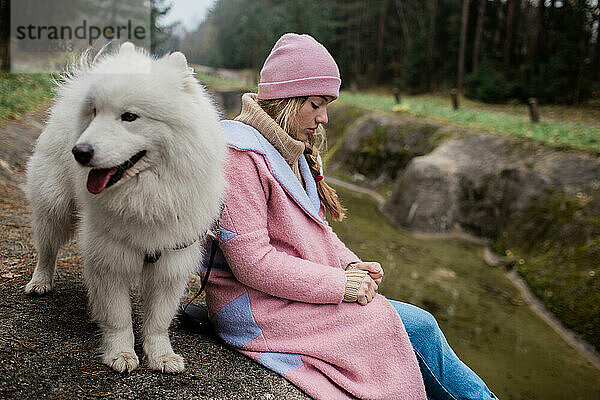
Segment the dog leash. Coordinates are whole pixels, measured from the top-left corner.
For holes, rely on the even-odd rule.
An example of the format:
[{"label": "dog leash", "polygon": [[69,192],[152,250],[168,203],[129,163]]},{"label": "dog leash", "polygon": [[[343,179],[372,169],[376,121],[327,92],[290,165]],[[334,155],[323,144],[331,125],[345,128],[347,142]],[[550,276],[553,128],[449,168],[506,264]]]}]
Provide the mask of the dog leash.
[{"label": "dog leash", "polygon": [[[211,231],[207,232],[206,237],[211,237],[211,250],[209,260],[203,280],[199,291],[185,307],[183,310],[185,312],[186,308],[192,301],[196,299],[199,294],[204,290],[208,281],[210,273],[218,247],[218,243],[220,238],[220,230],[216,231]],[[161,256],[161,251],[157,251],[151,255],[149,254],[145,254],[144,259],[145,263],[156,263]],[[199,239],[185,245],[175,247],[169,250],[180,250],[188,247],[195,243]]]},{"label": "dog leash", "polygon": [[[209,317],[208,312],[205,307],[198,305],[192,304],[195,299],[204,291],[208,282],[210,274],[218,247],[219,240],[214,237],[211,241],[211,250],[208,265],[207,263],[205,274],[202,281],[200,289],[193,297],[191,300],[184,305],[180,305],[178,310],[177,317],[180,322],[188,329],[197,332],[206,332],[212,328]],[[187,309],[191,306],[192,306],[190,310]]]},{"label": "dog leash", "polygon": [[[210,324],[207,311],[204,307],[193,305],[197,310],[188,312],[188,308],[199,295],[204,291],[209,280],[210,274],[219,245],[221,237],[221,232],[218,222],[225,206],[221,204],[219,216],[214,222],[212,227],[205,233],[204,238],[208,238],[211,242],[211,247],[209,259],[203,279],[199,291],[193,296],[191,300],[184,305],[180,305],[178,311],[178,316],[179,320],[190,327],[198,328],[199,326],[204,327]],[[156,263],[160,258],[162,254],[162,250],[158,250],[153,253],[144,253],[144,262],[149,264]],[[201,239],[196,239],[190,243],[177,246],[169,250],[180,250],[189,247]]]},{"label": "dog leash", "polygon": [[220,232],[219,230],[217,234],[212,232],[207,235],[212,237],[211,242],[211,250],[208,264],[206,268],[206,271],[202,281],[200,289],[188,303],[182,308],[182,312],[185,314],[188,307],[204,290],[208,282],[210,274],[218,247]]},{"label": "dog leash", "polygon": [[208,312],[204,307],[194,305],[194,311],[188,311],[188,308],[199,295],[204,291],[209,280],[210,274],[219,245],[219,241],[221,240],[221,230],[219,226],[219,221],[224,209],[224,204],[221,204],[221,209],[219,218],[216,220],[211,230],[207,231],[206,235],[211,241],[211,247],[209,259],[203,279],[199,290],[185,306],[180,305],[178,315],[179,320],[189,327],[196,328],[194,329],[202,328],[211,327]]}]

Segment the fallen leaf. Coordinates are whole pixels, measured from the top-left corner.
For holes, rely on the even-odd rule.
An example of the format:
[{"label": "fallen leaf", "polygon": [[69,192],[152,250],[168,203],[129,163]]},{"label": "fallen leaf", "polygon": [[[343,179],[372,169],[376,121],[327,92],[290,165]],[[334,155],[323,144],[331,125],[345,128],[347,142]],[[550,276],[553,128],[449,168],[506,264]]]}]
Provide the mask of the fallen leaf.
[{"label": "fallen leaf", "polygon": [[7,278],[9,279],[22,276],[20,275],[22,274],[15,274],[11,272],[8,272],[1,275],[3,278]]}]

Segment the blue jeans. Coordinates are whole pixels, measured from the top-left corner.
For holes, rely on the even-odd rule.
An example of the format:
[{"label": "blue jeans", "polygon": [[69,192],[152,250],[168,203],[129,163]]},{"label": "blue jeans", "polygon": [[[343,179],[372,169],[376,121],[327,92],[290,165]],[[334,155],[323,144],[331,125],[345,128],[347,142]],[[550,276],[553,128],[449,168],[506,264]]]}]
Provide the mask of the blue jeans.
[{"label": "blue jeans", "polygon": [[483,380],[458,358],[449,345],[434,317],[428,312],[410,304],[389,300],[398,313],[404,325],[418,360],[426,390],[428,399],[443,400],[449,399],[453,400],[498,399],[495,395],[489,390]]}]

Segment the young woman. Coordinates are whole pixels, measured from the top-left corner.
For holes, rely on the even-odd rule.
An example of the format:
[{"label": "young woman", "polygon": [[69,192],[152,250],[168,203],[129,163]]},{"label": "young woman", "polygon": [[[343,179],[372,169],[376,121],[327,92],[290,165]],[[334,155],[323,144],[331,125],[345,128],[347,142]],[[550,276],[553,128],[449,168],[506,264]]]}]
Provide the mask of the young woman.
[{"label": "young woman", "polygon": [[207,303],[213,326],[221,339],[244,354],[282,375],[316,399],[486,399],[495,398],[480,378],[458,359],[449,346],[432,315],[412,305],[389,300],[376,292],[384,274],[379,263],[362,261],[340,241],[325,220],[325,209],[335,221],[343,219],[344,211],[334,191],[324,180],[316,141],[327,121],[327,105],[338,97],[340,82],[338,67],[326,49],[309,35],[286,34],[276,43],[263,68],[257,94],[244,94],[241,114],[232,121],[223,121],[229,150],[225,170],[228,186],[220,227],[221,233],[220,252],[207,287]]}]

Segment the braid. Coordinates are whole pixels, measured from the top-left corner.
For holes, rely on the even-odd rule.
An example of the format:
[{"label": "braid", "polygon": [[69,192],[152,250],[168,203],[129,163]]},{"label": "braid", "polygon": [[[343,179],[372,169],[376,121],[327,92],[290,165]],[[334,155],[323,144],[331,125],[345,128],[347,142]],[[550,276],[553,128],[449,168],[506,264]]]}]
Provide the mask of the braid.
[{"label": "braid", "polygon": [[[319,197],[324,206],[330,214],[334,221],[342,221],[345,216],[345,209],[340,202],[335,190],[322,179],[316,183]],[[318,160],[319,150],[315,144],[316,134],[309,135],[308,143],[305,143],[305,149],[304,153],[312,174],[315,177],[321,174],[321,166]]]}]

